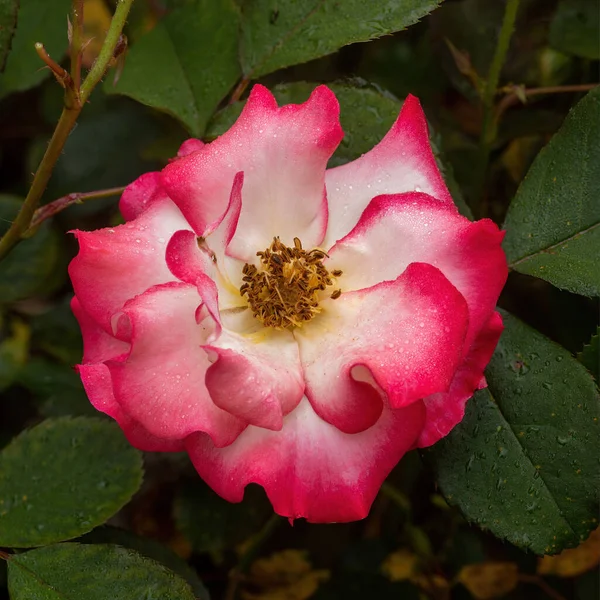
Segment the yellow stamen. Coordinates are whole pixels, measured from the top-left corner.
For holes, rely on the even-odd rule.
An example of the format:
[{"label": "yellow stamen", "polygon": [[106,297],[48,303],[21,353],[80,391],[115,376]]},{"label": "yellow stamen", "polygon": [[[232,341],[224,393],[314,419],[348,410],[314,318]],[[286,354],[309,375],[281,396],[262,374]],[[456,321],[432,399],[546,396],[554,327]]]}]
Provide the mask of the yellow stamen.
[{"label": "yellow stamen", "polygon": [[[321,311],[319,304],[320,293],[328,287],[335,284],[335,279],[343,273],[338,268],[330,273],[321,261],[328,256],[323,250],[316,248],[309,251],[303,250],[300,239],[294,238],[294,247],[285,246],[276,236],[268,249],[256,253],[261,263],[261,271],[254,265],[246,263],[243,268],[243,283],[240,289],[241,296],[246,296],[253,314],[266,326],[281,329],[299,327],[310,320]],[[337,289],[329,296],[333,299],[340,298],[341,290]]]}]

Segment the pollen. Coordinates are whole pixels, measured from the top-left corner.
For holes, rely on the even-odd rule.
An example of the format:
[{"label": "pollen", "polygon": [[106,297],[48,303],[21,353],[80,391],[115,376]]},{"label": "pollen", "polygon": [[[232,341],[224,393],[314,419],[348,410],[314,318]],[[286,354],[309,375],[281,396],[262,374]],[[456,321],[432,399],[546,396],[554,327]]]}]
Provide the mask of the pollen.
[{"label": "pollen", "polygon": [[[299,327],[311,320],[322,310],[318,303],[329,286],[335,286],[337,278],[343,274],[339,269],[329,272],[323,263],[323,259],[329,256],[323,250],[316,248],[306,251],[298,237],[294,239],[294,247],[287,247],[276,237],[267,249],[257,252],[260,262],[259,267],[246,263],[243,268],[243,283],[240,289],[241,295],[246,297],[254,316],[266,326],[281,330]],[[341,289],[335,289],[329,295],[333,300],[341,296]]]}]

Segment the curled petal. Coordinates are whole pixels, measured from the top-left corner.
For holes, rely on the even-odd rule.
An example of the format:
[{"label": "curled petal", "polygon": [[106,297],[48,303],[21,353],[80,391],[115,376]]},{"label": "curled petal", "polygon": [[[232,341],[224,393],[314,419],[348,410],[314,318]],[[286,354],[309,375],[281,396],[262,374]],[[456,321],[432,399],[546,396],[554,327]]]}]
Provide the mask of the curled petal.
[{"label": "curled petal", "polygon": [[354,161],[327,171],[326,183],[329,206],[329,225],[323,247],[329,247],[351,230],[373,197],[384,194],[397,194],[410,191],[422,191],[436,198],[440,204],[445,205],[456,211],[451,197],[437,166],[429,141],[428,125],[418,99],[410,94],[404,102],[398,119],[380,143],[367,153]]},{"label": "curled petal", "polygon": [[486,386],[483,373],[494,351],[503,329],[501,314],[494,312],[488,323],[481,331],[469,351],[464,361],[457,371],[448,392],[440,393],[424,398],[426,413],[425,425],[417,441],[417,447],[428,447],[447,435],[463,418],[466,404],[476,390]]},{"label": "curled petal", "polygon": [[428,195],[416,192],[374,198],[362,215],[355,228],[329,251],[332,267],[344,270],[339,284],[345,289],[363,289],[380,281],[393,280],[412,262],[423,262],[436,266],[463,295],[469,307],[469,328],[465,349],[469,348],[494,311],[495,303],[507,277],[506,259],[500,244],[504,235],[493,222],[488,219],[472,222]]},{"label": "curled petal", "polygon": [[381,403],[373,392],[365,393],[368,385],[384,392],[391,408],[404,407],[433,393],[447,391],[462,355],[463,342],[468,324],[468,312],[464,299],[438,269],[427,264],[413,263],[395,281],[382,283],[365,290],[343,294],[339,299],[323,302],[323,311],[308,328],[296,331],[307,389],[306,394],[318,415],[343,431],[353,433],[370,427],[377,418]]},{"label": "curled petal", "polygon": [[175,231],[189,228],[179,210],[167,197],[155,201],[135,219],[117,227],[102,229],[93,232],[75,231],[80,247],[79,253],[70,263],[69,272],[76,295],[86,312],[100,324],[106,332],[112,333],[111,317],[121,309],[126,301],[142,293],[153,285],[175,281],[165,262],[165,251],[168,240]]},{"label": "curled petal", "polygon": [[257,249],[265,249],[276,235],[289,244],[300,231],[307,247],[320,245],[328,221],[324,179],[327,161],[341,140],[343,133],[339,124],[339,106],[333,93],[324,86],[318,87],[304,104],[279,107],[271,93],[264,87],[255,85],[240,117],[230,130],[202,149],[169,165],[163,172],[163,183],[168,193],[178,205],[198,235],[205,236],[220,220],[228,205],[232,180],[238,171],[245,172],[243,205],[236,233],[231,243],[231,254],[246,260],[253,259]]},{"label": "curled petal", "polygon": [[154,287],[125,304],[122,313],[131,325],[131,350],[126,359],[107,362],[112,380],[116,400],[123,410],[155,437],[170,439],[181,439],[195,431],[206,432],[218,447],[231,443],[244,428],[246,423],[214,405],[205,384],[206,372],[211,364],[201,345],[205,342],[206,332],[196,321],[196,311],[201,300],[195,287],[181,283],[170,283]]},{"label": "curled petal", "polygon": [[253,425],[275,430],[281,429],[284,416],[295,408],[303,395],[304,387],[297,345],[292,335],[287,331],[268,331],[250,314],[248,309],[228,315],[219,314],[216,287],[208,277],[201,277],[196,282],[208,314],[203,321],[213,330],[203,348],[217,360],[208,370],[206,377],[206,385],[215,404]]}]

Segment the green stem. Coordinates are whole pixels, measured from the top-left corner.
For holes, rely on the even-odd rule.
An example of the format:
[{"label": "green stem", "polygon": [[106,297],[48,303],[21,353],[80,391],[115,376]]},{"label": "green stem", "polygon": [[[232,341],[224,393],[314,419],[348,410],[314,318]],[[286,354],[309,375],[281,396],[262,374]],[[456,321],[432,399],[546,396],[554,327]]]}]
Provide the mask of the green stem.
[{"label": "green stem", "polygon": [[94,88],[104,75],[109,64],[112,60],[130,9],[134,0],[119,0],[103,45],[99,55],[93,66],[82,85],[81,90],[81,97],[82,103],[85,103]]},{"label": "green stem", "polygon": [[[30,189],[17,216],[6,233],[0,240],[0,259],[1,261],[21,239],[29,227],[33,216],[68,137],[75,124],[83,106],[94,88],[106,71],[111,61],[133,0],[119,0],[108,34],[99,56],[79,91],[73,87],[68,87],[65,96],[65,106],[42,160],[36,172]],[[73,103],[71,96],[76,97],[79,101]]]},{"label": "green stem", "polygon": [[[476,199],[481,197],[485,183],[492,145],[495,140],[497,132],[497,122],[494,118],[494,101],[498,88],[501,71],[505,61],[513,31],[519,6],[520,0],[507,0],[501,29],[495,51],[485,84],[482,96],[483,114],[483,120],[480,138],[480,156],[477,185],[476,186],[477,194]],[[488,212],[486,208],[482,206],[482,213]]]},{"label": "green stem", "polygon": [[274,513],[263,527],[259,533],[255,536],[251,545],[242,556],[237,566],[230,573],[228,586],[224,596],[224,600],[234,600],[236,595],[238,585],[241,578],[248,569],[260,551],[264,544],[278,526],[284,520],[278,515]]}]

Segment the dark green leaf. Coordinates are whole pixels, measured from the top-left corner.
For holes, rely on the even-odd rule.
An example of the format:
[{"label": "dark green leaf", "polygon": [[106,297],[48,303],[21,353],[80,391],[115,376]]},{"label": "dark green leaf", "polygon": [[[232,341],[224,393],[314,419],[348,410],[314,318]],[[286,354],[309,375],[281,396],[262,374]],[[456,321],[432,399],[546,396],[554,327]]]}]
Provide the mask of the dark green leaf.
[{"label": "dark green leaf", "polygon": [[78,540],[82,544],[116,544],[136,551],[143,555],[160,563],[186,580],[191,587],[197,600],[209,600],[208,592],[200,580],[195,570],[171,549],[152,539],[139,536],[129,531],[109,526],[101,526]]},{"label": "dark green leaf", "polygon": [[7,58],[10,51],[12,38],[16,29],[17,21],[17,16],[19,5],[19,0],[0,0],[0,74],[4,70]]},{"label": "dark green leaf", "polygon": [[196,552],[211,552],[218,555],[227,548],[246,539],[256,532],[272,512],[271,508],[261,489],[256,486],[250,486],[246,489],[244,501],[238,504],[229,503],[221,498],[199,479],[185,484],[179,492],[175,506],[175,517],[179,529],[190,541]]},{"label": "dark green leaf", "polygon": [[48,420],[18,436],[0,454],[0,547],[29,547],[49,544],[78,536],[103,523],[125,505],[140,486],[143,474],[140,453],[129,445],[116,424],[108,421],[81,417],[72,419],[66,418]]},{"label": "dark green leaf", "polygon": [[46,417],[75,416],[95,416],[99,414],[89,401],[84,390],[79,376],[72,367],[40,358],[34,358],[23,367],[18,374],[18,382],[32,393],[39,405],[41,414]]},{"label": "dark green leaf", "polygon": [[51,75],[49,69],[45,68],[33,47],[36,42],[43,43],[47,51],[54,60],[59,61],[67,50],[68,45],[67,30],[67,18],[71,4],[70,0],[21,0],[18,16],[18,25],[12,41],[12,49],[8,58],[4,72],[0,77],[0,97],[12,92],[29,89]]},{"label": "dark green leaf", "polygon": [[193,4],[172,12],[149,33],[138,41],[128,54],[125,68],[115,87],[110,80],[105,84],[105,91],[127,95],[142,103],[165,111],[176,117],[195,135],[201,135],[209,118],[219,103],[235,83],[240,75],[237,54],[239,11],[232,0],[199,0]]},{"label": "dark green leaf", "polygon": [[[330,161],[330,167],[341,165],[357,158],[371,149],[385,136],[399,114],[402,103],[389,94],[358,80],[352,85],[345,83],[332,83],[327,85],[336,95],[341,106],[340,119],[345,134],[343,140]],[[272,91],[280,104],[304,102],[318,84],[308,82],[298,82],[275,86]],[[207,137],[214,138],[228,130],[241,113],[245,102],[236,102],[217,113],[210,123],[207,132]],[[436,158],[461,213],[470,218],[471,214],[450,171],[440,159],[439,152],[432,135],[432,144]]]},{"label": "dark green leaf", "polygon": [[182,579],[156,562],[140,555],[135,551],[112,545],[84,545],[69,543],[46,547],[11,556],[9,560],[9,590],[12,600],[105,600],[109,598],[113,600],[194,600],[194,595],[188,584]]},{"label": "dark green leaf", "polygon": [[242,19],[241,61],[245,78],[256,78],[281,68],[311,60],[334,52],[342,46],[356,42],[364,42],[408,27],[439,6],[440,0],[348,0],[341,2],[334,0],[288,0],[280,3],[269,0],[254,0],[243,5]]},{"label": "dark green leaf", "polygon": [[600,442],[600,397],[589,374],[567,351],[503,311],[506,328],[486,373],[489,388],[477,392],[467,405],[465,418],[450,434],[425,453],[432,463],[441,489],[449,503],[458,506],[466,517],[499,537],[539,554],[554,554],[566,547],[574,547],[598,526],[597,514],[599,481],[597,449]]},{"label": "dark green leaf", "polygon": [[585,345],[582,351],[577,356],[578,360],[582,363],[600,385],[600,327],[598,327],[595,335],[593,335],[589,343]]},{"label": "dark green leaf", "polygon": [[550,26],[550,45],[561,52],[591,59],[600,59],[600,38],[599,34],[600,14],[600,4],[594,0],[561,0],[558,5],[557,10]]},{"label": "dark green leaf", "polygon": [[584,295],[600,295],[600,204],[598,197],[600,182],[600,86],[586,95],[570,112],[561,128],[535,160],[510,206],[504,225],[507,231],[504,246],[511,268],[546,280],[560,288]]},{"label": "dark green leaf", "polygon": [[[56,284],[55,273],[61,257],[61,250],[58,235],[52,230],[48,224],[44,224],[33,237],[22,242],[0,263],[0,304],[7,304],[40,293],[50,293]],[[20,209],[22,202],[18,197],[0,194],[0,235],[4,234]]]}]

